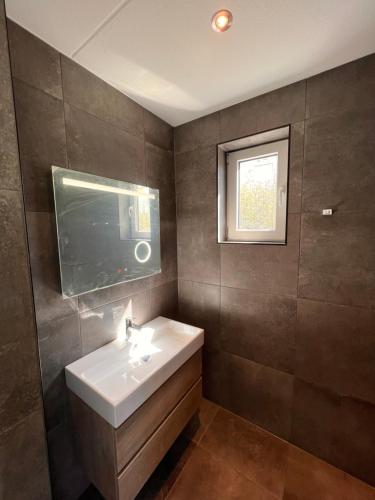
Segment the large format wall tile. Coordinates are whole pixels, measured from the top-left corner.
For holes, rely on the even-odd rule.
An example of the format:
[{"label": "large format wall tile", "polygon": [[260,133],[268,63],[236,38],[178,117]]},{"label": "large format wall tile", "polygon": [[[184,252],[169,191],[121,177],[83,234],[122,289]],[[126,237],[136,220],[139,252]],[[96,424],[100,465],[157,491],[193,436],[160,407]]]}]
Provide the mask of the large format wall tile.
[{"label": "large format wall tile", "polygon": [[125,131],[115,127],[87,113],[65,103],[66,127],[69,165],[72,169],[128,182],[145,185],[145,171],[144,148],[143,140],[137,139]]},{"label": "large format wall tile", "polygon": [[260,294],[244,290],[221,287],[221,315],[220,328],[221,348],[227,351],[268,366],[288,372],[293,372],[294,364],[295,334],[297,305],[295,299],[286,297],[268,294]]},{"label": "large format wall tile", "polygon": [[200,216],[190,217],[181,217],[178,221],[177,241],[178,259],[178,276],[182,279],[212,284],[220,284],[220,247],[217,241],[216,223],[212,215],[201,214]]},{"label": "large format wall tile", "polygon": [[146,143],[145,155],[146,155],[146,185],[159,190],[160,216],[162,220],[172,222],[176,220],[175,180],[173,154],[149,143]]},{"label": "large format wall tile", "polygon": [[11,58],[12,76],[59,99],[62,99],[62,86],[61,77],[60,54],[56,50],[20,26],[8,19],[8,30]]},{"label": "large format wall tile", "polygon": [[214,113],[180,126],[175,129],[175,134],[174,138],[175,144],[175,154],[197,149],[212,145],[216,145],[219,141],[219,113]]},{"label": "large format wall tile", "polygon": [[51,497],[49,486],[49,477],[42,410],[38,410],[27,417],[10,431],[2,435],[0,441],[0,460],[1,482],[0,491],[2,499],[23,500],[29,500],[33,499],[44,500],[49,500]]},{"label": "large format wall tile", "polygon": [[365,400],[375,404],[375,311],[367,309],[330,304],[305,300],[298,300],[298,324],[296,350],[296,375],[307,381],[327,388],[339,394]]},{"label": "large format wall tile", "polygon": [[302,219],[300,268],[299,275],[299,296],[302,297],[349,305],[375,306],[375,241],[371,230],[375,225],[375,212],[361,213],[349,212],[339,213],[326,217],[316,214],[303,214]]},{"label": "large format wall tile", "polygon": [[56,427],[48,433],[48,439],[49,461],[53,499],[70,499],[75,500],[79,498],[89,485],[89,481],[83,471],[76,454],[72,424],[68,422]]},{"label": "large format wall tile", "polygon": [[35,333],[35,326],[33,312],[24,229],[23,210],[20,193],[16,191],[5,191],[0,191],[0,291],[0,395],[0,432],[5,430],[16,424],[41,405],[41,393],[39,367]]},{"label": "large format wall tile", "polygon": [[135,322],[142,323],[154,319],[155,317],[162,316],[172,319],[177,318],[178,304],[178,287],[177,280],[166,283],[159,286],[155,286],[149,290],[149,307],[142,312],[143,318]]},{"label": "large format wall tile", "polygon": [[10,67],[4,1],[0,0],[0,178],[1,182],[0,199],[0,391],[0,494],[3,499],[26,500],[32,498],[46,500],[51,498],[49,483],[45,434],[42,413],[41,387],[34,315],[25,229],[24,210],[20,180],[20,170]]},{"label": "large format wall tile", "polygon": [[216,199],[217,195],[216,182],[216,172],[217,168],[216,161],[216,146],[209,146],[205,148],[196,149],[192,151],[175,155],[176,183],[177,215],[180,217],[193,216],[198,216],[201,214],[216,214]]},{"label": "large format wall tile", "polygon": [[337,447],[339,440],[339,432],[338,425],[340,417],[340,410],[341,398],[337,395],[329,391],[307,383],[296,378],[294,384],[293,414],[292,425],[291,441],[298,446],[331,463],[337,463],[338,459],[338,451]]},{"label": "large format wall tile", "polygon": [[[13,96],[8,53],[7,36],[5,18],[0,11],[0,100],[1,104],[0,115],[0,167],[1,189],[20,189],[20,175],[19,168],[18,147],[14,111]],[[1,4],[0,8],[4,7]]]},{"label": "large format wall tile", "polygon": [[38,334],[42,379],[44,406],[47,432],[64,421],[66,402],[66,396],[65,375],[64,370],[65,366],[77,360],[82,356],[81,347],[81,341],[79,327],[78,314],[74,315],[52,321],[43,325],[38,328]]},{"label": "large format wall tile", "polygon": [[299,213],[301,210],[302,186],[302,181],[304,165],[304,151],[305,129],[305,121],[292,124],[290,135],[289,173],[288,186],[288,213]]},{"label": "large format wall tile", "polygon": [[305,120],[305,93],[306,85],[305,81],[296,83],[262,95],[220,111],[220,142],[231,140],[274,128]]},{"label": "large format wall tile", "polygon": [[78,297],[78,307],[80,312],[84,312],[111,303],[138,293],[147,289],[149,285],[149,279],[140,279],[118,284],[110,287],[86,293]]},{"label": "large format wall tile", "polygon": [[63,167],[67,166],[65,133],[63,105],[61,100],[55,98],[39,90],[33,88],[17,80],[14,80],[15,101],[21,166],[23,181],[23,186],[26,210],[33,211],[51,211],[53,206],[53,198],[51,176],[51,166],[55,165]]},{"label": "large format wall tile", "polygon": [[11,343],[28,336],[33,337],[31,333],[34,327],[34,321],[32,307],[32,299],[28,266],[26,241],[23,216],[21,193],[14,191],[0,190],[0,292],[0,328],[1,334],[0,343]]},{"label": "large format wall tile", "polygon": [[80,326],[82,345],[82,354],[85,355],[99,348],[105,344],[119,337],[124,338],[126,325],[126,318],[130,318],[137,324],[141,324],[149,319],[148,314],[150,299],[148,290],[115,302],[110,303],[95,309],[91,309],[80,313]]},{"label": "large format wall tile", "polygon": [[291,424],[291,416],[293,393],[293,376],[289,374],[258,364],[235,355],[225,354],[222,358],[223,364],[220,368],[221,400],[224,407],[279,436],[289,440]]},{"label": "large format wall tile", "polygon": [[373,102],[375,91],[375,55],[373,54],[368,56],[338,67],[315,76],[307,80],[307,102],[306,109],[307,117],[317,116],[327,113],[341,111],[345,108],[349,108],[356,109],[360,107],[368,108],[369,103]]},{"label": "large format wall tile", "polygon": [[373,138],[373,132],[375,128],[375,99],[372,107],[357,109],[316,117],[306,122],[306,138],[305,161],[303,181],[303,211],[312,211],[320,213],[323,208],[332,208],[339,211],[346,210],[355,210],[372,211],[375,176],[373,161],[375,154],[375,142]]},{"label": "large format wall tile", "polygon": [[339,459],[336,465],[350,473],[375,487],[375,471],[374,467],[375,459],[375,405],[349,398],[343,398],[341,402],[341,413],[339,423],[340,430],[339,451]]},{"label": "large format wall tile", "polygon": [[168,151],[173,152],[174,136],[173,127],[168,124],[155,115],[148,111],[149,110],[144,109],[144,125],[145,141],[149,143],[157,146]]},{"label": "large format wall tile", "polygon": [[297,296],[297,288],[299,249],[300,217],[297,213],[288,215],[288,234],[287,245],[267,245],[225,244],[221,245],[221,284],[228,287],[249,289],[255,291],[285,295]]},{"label": "large format wall tile", "polygon": [[331,392],[296,379],[293,412],[292,441],[298,446],[375,486],[375,473],[373,465],[375,458],[375,429],[373,424],[375,417],[375,406],[370,404],[353,399],[339,396]]},{"label": "large format wall tile", "polygon": [[105,121],[143,140],[143,111],[142,107],[120,92],[69,58],[62,56],[61,58],[64,101]]},{"label": "large format wall tile", "polygon": [[54,214],[46,212],[27,212],[28,239],[32,274],[32,281],[34,294],[35,312],[38,326],[55,319],[71,315],[78,309],[78,301],[76,297],[68,298],[64,299],[62,295],[59,268],[59,261],[57,245],[57,237],[55,225],[55,218]]},{"label": "large format wall tile", "polygon": [[179,315],[180,320],[193,325],[204,329],[204,339],[205,347],[211,349],[215,349],[220,347],[220,287],[216,285],[212,285],[179,279],[178,287]]}]

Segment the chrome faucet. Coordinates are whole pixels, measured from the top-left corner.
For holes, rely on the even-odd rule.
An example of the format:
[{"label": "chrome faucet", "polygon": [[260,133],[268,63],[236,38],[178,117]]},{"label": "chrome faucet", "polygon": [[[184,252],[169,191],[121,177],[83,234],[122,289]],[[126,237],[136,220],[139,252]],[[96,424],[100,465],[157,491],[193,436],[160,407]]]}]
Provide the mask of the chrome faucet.
[{"label": "chrome faucet", "polygon": [[125,329],[126,327],[125,336],[126,340],[128,340],[130,338],[132,330],[135,330],[140,331],[142,327],[139,325],[135,325],[137,324],[133,323],[132,319],[128,318],[126,318],[126,322]]}]

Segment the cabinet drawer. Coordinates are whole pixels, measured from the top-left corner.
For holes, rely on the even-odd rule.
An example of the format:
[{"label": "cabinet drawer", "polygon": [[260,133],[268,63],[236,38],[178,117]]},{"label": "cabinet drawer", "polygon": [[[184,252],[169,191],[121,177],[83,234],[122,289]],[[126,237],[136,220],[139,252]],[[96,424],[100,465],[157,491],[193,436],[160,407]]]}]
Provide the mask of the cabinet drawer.
[{"label": "cabinet drawer", "polygon": [[133,414],[115,431],[115,446],[116,452],[117,472],[120,472],[129,462],[188,391],[192,386],[201,376],[202,362],[202,358],[201,351],[198,351],[175,373]]},{"label": "cabinet drawer", "polygon": [[189,391],[139,451],[118,477],[117,489],[119,500],[131,500],[135,497],[152,473],[184,427],[199,407],[202,391],[202,382],[200,378]]}]

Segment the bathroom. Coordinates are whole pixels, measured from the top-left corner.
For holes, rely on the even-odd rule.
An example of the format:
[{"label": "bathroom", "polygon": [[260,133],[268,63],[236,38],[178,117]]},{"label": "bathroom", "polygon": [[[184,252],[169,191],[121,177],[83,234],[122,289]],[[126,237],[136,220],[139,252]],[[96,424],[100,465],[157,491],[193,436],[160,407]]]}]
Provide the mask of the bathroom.
[{"label": "bathroom", "polygon": [[0,1],[0,500],[163,500],[375,500],[375,2],[371,0],[182,0]]}]

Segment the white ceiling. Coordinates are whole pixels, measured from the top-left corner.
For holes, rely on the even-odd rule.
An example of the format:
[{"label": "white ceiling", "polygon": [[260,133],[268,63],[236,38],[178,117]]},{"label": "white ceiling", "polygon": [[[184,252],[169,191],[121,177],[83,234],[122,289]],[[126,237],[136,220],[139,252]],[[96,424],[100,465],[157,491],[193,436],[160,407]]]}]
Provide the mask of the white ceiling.
[{"label": "white ceiling", "polygon": [[[6,0],[7,13],[10,18],[99,76],[172,125],[178,125],[211,112],[369,54],[375,51],[375,0],[52,0]],[[234,17],[232,28],[224,33],[213,32],[209,23],[213,12],[221,8],[230,8]]]}]

